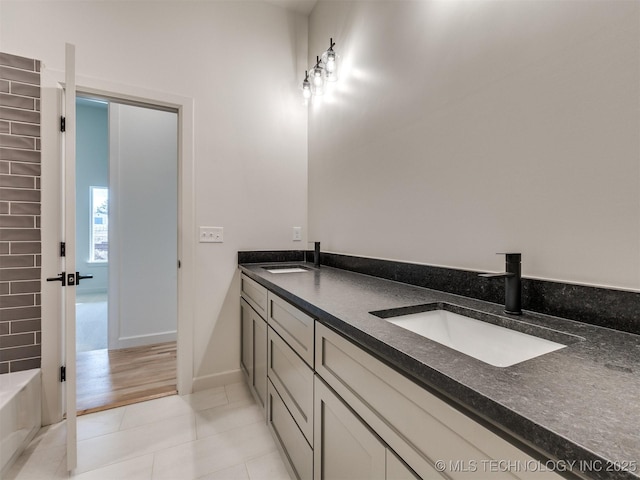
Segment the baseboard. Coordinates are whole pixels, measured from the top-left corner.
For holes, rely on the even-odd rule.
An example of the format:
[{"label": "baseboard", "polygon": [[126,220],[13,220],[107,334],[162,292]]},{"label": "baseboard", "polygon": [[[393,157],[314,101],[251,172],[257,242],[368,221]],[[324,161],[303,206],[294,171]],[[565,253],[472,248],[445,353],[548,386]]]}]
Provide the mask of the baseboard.
[{"label": "baseboard", "polygon": [[237,370],[228,371],[216,374],[213,374],[195,377],[193,381],[193,392],[213,388],[244,381],[244,376],[241,370],[237,368]]},{"label": "baseboard", "polygon": [[85,294],[89,295],[92,294],[106,294],[108,293],[107,288],[77,288],[76,291],[76,295],[80,295]]},{"label": "baseboard", "polygon": [[137,336],[126,337],[118,339],[114,344],[109,343],[109,349],[114,350],[155,344],[169,342],[177,340],[177,332],[173,331],[174,332],[164,332],[156,334],[152,334]]}]

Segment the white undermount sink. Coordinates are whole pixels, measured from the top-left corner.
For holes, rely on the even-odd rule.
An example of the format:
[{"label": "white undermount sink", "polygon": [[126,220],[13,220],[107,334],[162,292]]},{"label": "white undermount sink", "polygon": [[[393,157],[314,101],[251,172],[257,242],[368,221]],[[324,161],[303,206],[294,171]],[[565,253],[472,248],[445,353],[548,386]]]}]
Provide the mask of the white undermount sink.
[{"label": "white undermount sink", "polygon": [[293,265],[294,266],[282,266],[266,267],[262,267],[270,273],[276,274],[295,273],[300,273],[309,271],[309,269]]},{"label": "white undermount sink", "polygon": [[506,367],[564,348],[566,345],[461,315],[450,311],[440,309],[410,314],[384,319],[394,324],[491,365],[499,367]]}]

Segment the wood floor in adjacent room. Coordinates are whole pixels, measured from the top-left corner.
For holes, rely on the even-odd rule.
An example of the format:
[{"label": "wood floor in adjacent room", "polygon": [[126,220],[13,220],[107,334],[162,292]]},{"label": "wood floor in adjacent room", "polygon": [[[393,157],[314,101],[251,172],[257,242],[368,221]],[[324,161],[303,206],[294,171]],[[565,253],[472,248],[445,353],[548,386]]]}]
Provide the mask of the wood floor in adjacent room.
[{"label": "wood floor in adjacent room", "polygon": [[160,344],[116,350],[103,349],[77,353],[77,410],[79,415],[130,404],[174,394],[176,393],[176,341]]}]

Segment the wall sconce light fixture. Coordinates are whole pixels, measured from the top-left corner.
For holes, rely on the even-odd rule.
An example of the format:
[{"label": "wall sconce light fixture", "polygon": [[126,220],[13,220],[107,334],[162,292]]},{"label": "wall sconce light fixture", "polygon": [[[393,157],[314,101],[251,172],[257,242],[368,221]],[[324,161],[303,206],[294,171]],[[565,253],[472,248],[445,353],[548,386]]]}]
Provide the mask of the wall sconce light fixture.
[{"label": "wall sconce light fixture", "polygon": [[315,65],[305,72],[305,76],[302,85],[302,91],[304,99],[307,100],[314,96],[321,96],[324,92],[326,82],[333,82],[337,80],[337,55],[333,48],[335,43],[331,37],[329,49],[325,51],[322,55],[316,57],[316,61]]}]

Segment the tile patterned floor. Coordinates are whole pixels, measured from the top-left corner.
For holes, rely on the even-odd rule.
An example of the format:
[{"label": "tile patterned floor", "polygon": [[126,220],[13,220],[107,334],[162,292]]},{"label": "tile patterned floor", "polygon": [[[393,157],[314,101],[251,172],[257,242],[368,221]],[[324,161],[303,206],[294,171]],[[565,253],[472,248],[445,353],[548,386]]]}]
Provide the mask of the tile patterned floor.
[{"label": "tile patterned floor", "polygon": [[8,472],[6,480],[57,479],[70,478],[100,480],[125,479],[203,479],[286,480],[290,479],[259,409],[245,384],[240,383],[202,391],[186,396],[172,396],[78,417],[78,467],[72,476],[67,473],[65,458],[65,422],[43,428]]}]

